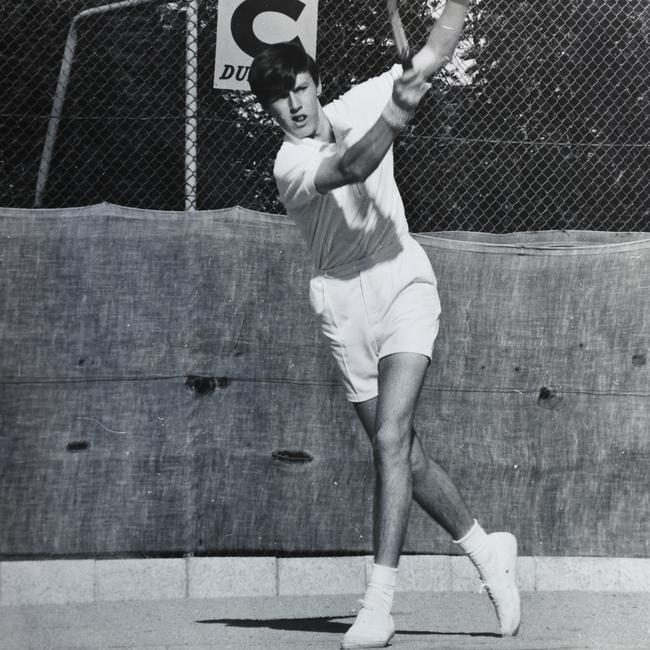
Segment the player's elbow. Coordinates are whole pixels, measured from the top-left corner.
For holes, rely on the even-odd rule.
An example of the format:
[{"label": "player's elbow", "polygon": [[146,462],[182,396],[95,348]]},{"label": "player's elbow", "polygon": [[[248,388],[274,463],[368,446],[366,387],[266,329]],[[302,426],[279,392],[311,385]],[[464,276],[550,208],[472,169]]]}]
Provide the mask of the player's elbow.
[{"label": "player's elbow", "polygon": [[447,45],[443,44],[439,47],[434,49],[434,55],[437,65],[443,66],[450,62],[453,56],[455,50],[456,44],[455,38],[454,41],[446,44]]}]

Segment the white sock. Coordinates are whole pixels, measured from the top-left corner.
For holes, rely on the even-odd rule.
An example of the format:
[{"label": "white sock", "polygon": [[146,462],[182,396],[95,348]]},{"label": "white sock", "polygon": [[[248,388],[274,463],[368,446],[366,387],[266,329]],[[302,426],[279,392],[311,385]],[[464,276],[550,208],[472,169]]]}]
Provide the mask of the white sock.
[{"label": "white sock", "polygon": [[490,557],[489,549],[486,544],[487,538],[487,534],[475,519],[474,524],[467,534],[459,540],[453,540],[455,543],[460,545],[461,547],[479,569],[479,571],[488,564]]},{"label": "white sock", "polygon": [[397,579],[398,569],[377,564],[373,564],[368,586],[363,600],[366,606],[372,609],[383,611],[389,613],[393,604],[393,598]]},{"label": "white sock", "polygon": [[473,525],[467,533],[459,540],[453,540],[454,544],[459,544],[467,554],[471,554],[475,550],[482,546],[488,534],[484,530],[478,523],[475,518]]}]

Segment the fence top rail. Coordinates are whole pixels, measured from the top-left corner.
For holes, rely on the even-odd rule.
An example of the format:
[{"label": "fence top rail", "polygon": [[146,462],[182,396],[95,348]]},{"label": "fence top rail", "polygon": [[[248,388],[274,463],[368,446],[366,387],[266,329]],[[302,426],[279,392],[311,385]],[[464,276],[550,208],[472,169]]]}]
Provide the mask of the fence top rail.
[{"label": "fence top rail", "polygon": [[165,0],[120,0],[122,1],[109,3],[101,6],[87,9],[80,12],[73,18],[73,24],[84,18],[126,8],[130,8],[146,4],[161,3]]}]

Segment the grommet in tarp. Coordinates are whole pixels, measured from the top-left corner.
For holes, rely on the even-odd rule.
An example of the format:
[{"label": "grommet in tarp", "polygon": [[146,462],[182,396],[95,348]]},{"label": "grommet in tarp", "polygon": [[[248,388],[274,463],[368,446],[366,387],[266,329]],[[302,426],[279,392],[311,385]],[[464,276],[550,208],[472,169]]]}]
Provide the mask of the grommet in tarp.
[{"label": "grommet in tarp", "polygon": [[556,393],[550,388],[544,386],[540,388],[538,396],[537,403],[540,407],[551,410],[554,410],[560,407],[562,402],[562,397]]},{"label": "grommet in tarp", "polygon": [[271,455],[273,460],[279,462],[292,464],[297,463],[308,463],[313,460],[313,456],[308,452],[301,450],[281,450],[277,451],[273,451]]},{"label": "grommet in tarp", "polygon": [[223,387],[221,383],[222,378],[218,379],[211,376],[187,375],[185,385],[186,386],[198,395],[206,395],[214,392],[217,386]]},{"label": "grommet in tarp", "polygon": [[78,440],[69,442],[66,446],[66,450],[72,453],[84,451],[90,448],[90,443],[86,440]]}]

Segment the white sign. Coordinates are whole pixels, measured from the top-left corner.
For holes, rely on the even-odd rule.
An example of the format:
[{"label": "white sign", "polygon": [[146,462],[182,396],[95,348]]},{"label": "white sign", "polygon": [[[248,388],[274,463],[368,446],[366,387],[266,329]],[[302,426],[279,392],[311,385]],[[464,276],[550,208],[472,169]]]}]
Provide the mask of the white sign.
[{"label": "white sign", "polygon": [[288,41],[300,42],[309,55],[315,58],[317,28],[318,0],[219,0],[218,11],[214,87],[221,89],[242,90],[249,91],[248,74],[252,60],[256,54],[271,44]]}]

